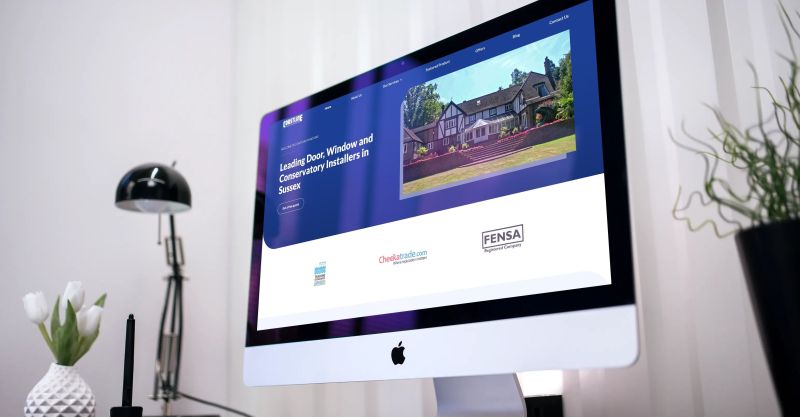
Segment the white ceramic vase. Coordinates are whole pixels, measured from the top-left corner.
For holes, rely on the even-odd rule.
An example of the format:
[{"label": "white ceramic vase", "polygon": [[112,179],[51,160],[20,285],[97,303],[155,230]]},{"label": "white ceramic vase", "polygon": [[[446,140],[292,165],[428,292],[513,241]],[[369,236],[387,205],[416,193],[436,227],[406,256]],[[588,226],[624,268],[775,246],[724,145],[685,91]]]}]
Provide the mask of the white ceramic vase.
[{"label": "white ceramic vase", "polygon": [[72,366],[63,366],[53,363],[42,379],[36,384],[28,395],[24,411],[25,417],[95,417],[95,397],[91,389]]}]

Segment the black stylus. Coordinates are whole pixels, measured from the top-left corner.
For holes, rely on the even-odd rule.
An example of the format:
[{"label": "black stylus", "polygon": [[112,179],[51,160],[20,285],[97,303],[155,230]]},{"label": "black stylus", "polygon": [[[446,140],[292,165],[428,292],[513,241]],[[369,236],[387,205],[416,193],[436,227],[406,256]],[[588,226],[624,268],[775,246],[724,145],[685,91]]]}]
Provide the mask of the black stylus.
[{"label": "black stylus", "polygon": [[135,321],[133,314],[130,314],[127,320],[125,349],[122,396],[122,405],[119,407],[112,407],[110,414],[111,417],[141,417],[143,412],[142,407],[136,407],[132,406],[133,375],[134,357]]},{"label": "black stylus", "polygon": [[130,314],[127,320],[125,352],[123,381],[122,402],[122,407],[128,407],[132,405],[133,372],[134,358],[135,322],[133,314]]}]

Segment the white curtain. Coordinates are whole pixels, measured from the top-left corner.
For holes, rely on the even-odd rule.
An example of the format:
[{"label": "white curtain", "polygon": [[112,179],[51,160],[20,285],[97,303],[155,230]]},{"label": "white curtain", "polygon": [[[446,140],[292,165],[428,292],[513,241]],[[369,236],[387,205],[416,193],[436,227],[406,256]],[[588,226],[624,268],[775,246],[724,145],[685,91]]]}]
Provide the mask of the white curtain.
[{"label": "white curtain", "polygon": [[[703,107],[703,103],[719,107],[733,123],[748,127],[755,122],[754,80],[745,63],[750,60],[757,69],[763,85],[774,90],[780,87],[776,76],[788,68],[778,60],[774,52],[788,48],[778,19],[776,2],[756,0],[671,0],[622,0],[618,6],[620,25],[628,159],[635,232],[641,328],[641,359],[631,369],[565,372],[565,399],[568,416],[779,416],[733,239],[718,240],[711,232],[689,233],[684,225],[672,220],[670,213],[679,185],[699,190],[703,167],[697,158],[678,150],[668,138],[670,129],[680,140],[682,123],[690,133],[703,136],[706,128],[715,126],[712,113]],[[711,214],[691,211],[697,217]],[[798,8],[797,1],[785,5]]]},{"label": "white curtain", "polygon": [[[563,373],[567,417],[622,416],[778,416],[777,408],[733,241],[716,239],[710,232],[690,233],[670,216],[678,185],[697,188],[703,169],[698,160],[678,151],[669,140],[668,130],[679,131],[683,122],[689,131],[700,134],[714,122],[702,103],[719,106],[732,121],[745,125],[754,123],[753,83],[744,61],[753,61],[765,86],[778,88],[777,75],[785,69],[773,53],[786,45],[772,0],[618,0],[627,147],[635,234],[641,326],[641,359],[629,369],[571,371]],[[249,240],[259,119],[265,112],[522,5],[526,1],[454,0],[377,1],[373,0],[271,2],[264,0],[244,0],[237,3],[235,22],[233,186],[230,307],[228,395],[231,403],[264,416],[432,416],[435,412],[431,381],[403,381],[280,388],[242,388],[241,359],[249,261]],[[785,4],[800,9],[797,0]]]}]

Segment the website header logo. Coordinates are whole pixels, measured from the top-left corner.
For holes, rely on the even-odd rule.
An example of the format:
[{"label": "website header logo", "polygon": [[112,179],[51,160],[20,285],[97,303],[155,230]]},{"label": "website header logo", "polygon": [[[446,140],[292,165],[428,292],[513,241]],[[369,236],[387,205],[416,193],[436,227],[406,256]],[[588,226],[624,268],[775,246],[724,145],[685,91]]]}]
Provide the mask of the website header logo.
[{"label": "website header logo", "polygon": [[284,128],[299,123],[303,121],[303,116],[304,115],[300,114],[283,121],[282,126]]}]

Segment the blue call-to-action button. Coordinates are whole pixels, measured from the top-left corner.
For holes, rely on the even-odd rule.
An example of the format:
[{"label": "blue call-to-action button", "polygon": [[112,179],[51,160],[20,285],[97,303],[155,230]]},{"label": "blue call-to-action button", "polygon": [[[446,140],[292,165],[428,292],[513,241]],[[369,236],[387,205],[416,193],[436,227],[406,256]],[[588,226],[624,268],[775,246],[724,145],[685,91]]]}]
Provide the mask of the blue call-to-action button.
[{"label": "blue call-to-action button", "polygon": [[297,199],[288,201],[281,203],[277,207],[277,214],[280,215],[295,211],[301,210],[304,206],[304,199],[300,198],[301,199]]}]

